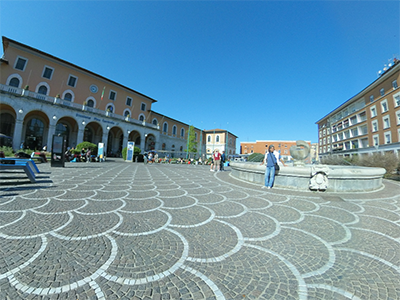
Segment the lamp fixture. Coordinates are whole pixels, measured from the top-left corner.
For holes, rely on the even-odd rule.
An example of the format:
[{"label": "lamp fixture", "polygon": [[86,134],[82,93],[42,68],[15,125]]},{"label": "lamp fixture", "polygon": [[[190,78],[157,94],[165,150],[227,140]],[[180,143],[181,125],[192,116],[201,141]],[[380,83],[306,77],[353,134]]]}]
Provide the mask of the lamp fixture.
[{"label": "lamp fixture", "polygon": [[107,130],[110,130],[110,128],[111,127],[107,126]]},{"label": "lamp fixture", "polygon": [[57,118],[57,116],[55,115],[53,115],[53,120],[56,120]]},{"label": "lamp fixture", "polygon": [[82,125],[85,125],[86,124],[85,121],[82,121]]},{"label": "lamp fixture", "polygon": [[20,113],[22,114],[23,113],[23,109],[20,109],[19,112]]}]

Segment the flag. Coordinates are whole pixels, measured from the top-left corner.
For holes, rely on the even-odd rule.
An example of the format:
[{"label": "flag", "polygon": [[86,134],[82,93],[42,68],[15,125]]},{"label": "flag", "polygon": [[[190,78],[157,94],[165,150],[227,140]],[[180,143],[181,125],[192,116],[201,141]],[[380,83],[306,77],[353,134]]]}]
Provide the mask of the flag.
[{"label": "flag", "polygon": [[101,96],[101,100],[102,102],[103,98],[105,90],[106,87],[104,86]]}]

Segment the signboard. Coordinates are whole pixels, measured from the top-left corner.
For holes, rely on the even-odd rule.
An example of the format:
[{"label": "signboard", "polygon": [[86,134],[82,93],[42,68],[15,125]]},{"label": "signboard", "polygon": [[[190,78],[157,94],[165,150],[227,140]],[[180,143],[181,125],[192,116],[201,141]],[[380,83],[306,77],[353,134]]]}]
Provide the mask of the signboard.
[{"label": "signboard", "polygon": [[133,160],[134,153],[134,149],[135,143],[133,142],[128,142],[127,145],[127,154],[126,161],[132,162]]},{"label": "signboard", "polygon": [[104,143],[98,143],[98,154],[99,160],[100,162],[104,161]]},{"label": "signboard", "polygon": [[64,152],[65,145],[64,136],[53,135],[52,145],[51,162],[51,166],[54,167],[64,167],[65,165],[65,150]]}]

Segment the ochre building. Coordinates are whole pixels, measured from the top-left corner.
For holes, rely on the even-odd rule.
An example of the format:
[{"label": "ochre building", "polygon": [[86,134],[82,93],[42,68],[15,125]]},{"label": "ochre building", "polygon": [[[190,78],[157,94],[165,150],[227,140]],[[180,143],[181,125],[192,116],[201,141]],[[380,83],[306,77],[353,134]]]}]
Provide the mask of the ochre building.
[{"label": "ochre building", "polygon": [[[190,125],[154,111],[152,106],[158,101],[133,89],[54,56],[3,36],[3,55],[0,61],[0,133],[11,137],[14,151],[21,147],[40,150],[44,145],[51,152],[52,136],[57,135],[64,135],[67,147],[74,147],[81,142],[104,143],[106,155],[118,155],[130,140],[143,151],[154,150],[164,151],[181,156],[186,151]],[[194,127],[198,155],[206,154],[206,132]],[[231,144],[230,150],[234,151],[235,145]],[[236,139],[232,139],[228,143],[236,143]]]}]

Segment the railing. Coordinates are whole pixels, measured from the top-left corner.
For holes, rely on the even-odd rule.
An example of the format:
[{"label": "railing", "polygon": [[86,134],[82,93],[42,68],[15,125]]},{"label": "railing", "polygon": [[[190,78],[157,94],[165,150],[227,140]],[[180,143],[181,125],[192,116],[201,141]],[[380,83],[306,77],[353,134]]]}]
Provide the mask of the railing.
[{"label": "railing", "polygon": [[62,99],[57,97],[53,97],[34,92],[20,88],[2,84],[0,84],[0,91],[3,91],[7,93],[13,94],[18,96],[29,97],[36,99],[63,106],[86,111],[97,114],[110,117],[121,120],[138,125],[140,125],[158,130],[158,126],[151,123],[148,123],[120,115],[102,110],[96,108],[85,106],[81,104]]}]

